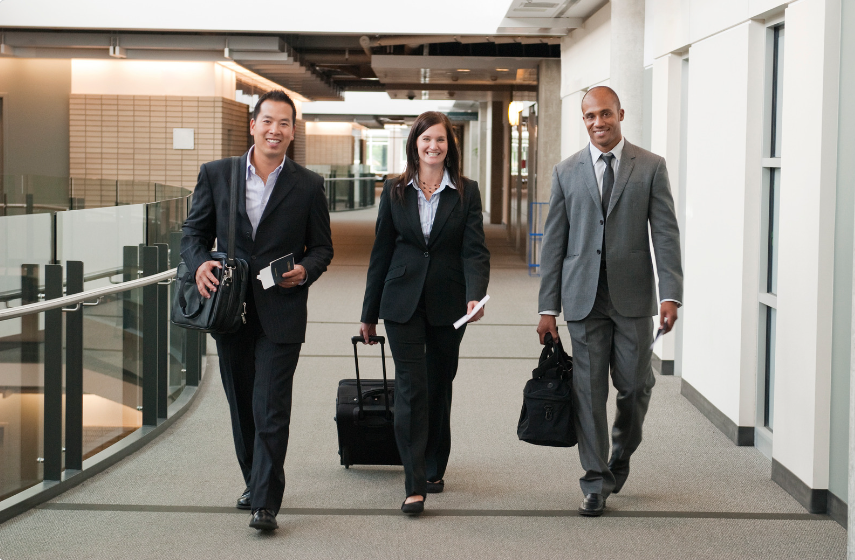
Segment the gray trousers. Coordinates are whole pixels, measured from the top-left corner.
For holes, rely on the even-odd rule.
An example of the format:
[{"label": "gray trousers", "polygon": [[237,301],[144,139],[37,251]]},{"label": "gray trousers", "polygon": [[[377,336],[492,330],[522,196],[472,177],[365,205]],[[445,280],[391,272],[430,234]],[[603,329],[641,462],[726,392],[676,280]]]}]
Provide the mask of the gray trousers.
[{"label": "gray trousers", "polygon": [[[605,265],[601,269],[596,299],[592,311],[584,320],[567,322],[571,339],[574,371],[573,379],[576,413],[576,427],[581,465],[586,471],[579,483],[584,494],[597,493],[607,497],[614,489],[615,479],[608,466],[610,442],[612,460],[627,461],[642,441],[642,427],[655,381],[651,366],[653,331],[653,320],[649,317],[623,317],[615,311],[610,298]],[[610,368],[612,381],[617,391],[617,411],[610,441],[606,407],[609,390],[609,378]]]}]

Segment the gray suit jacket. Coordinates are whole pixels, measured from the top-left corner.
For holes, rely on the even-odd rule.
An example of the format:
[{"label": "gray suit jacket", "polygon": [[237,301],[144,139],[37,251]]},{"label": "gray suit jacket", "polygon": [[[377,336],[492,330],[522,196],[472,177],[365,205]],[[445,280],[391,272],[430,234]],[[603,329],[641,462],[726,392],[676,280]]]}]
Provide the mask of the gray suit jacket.
[{"label": "gray suit jacket", "polygon": [[624,146],[605,222],[589,146],[556,165],[553,172],[550,206],[545,228],[542,248],[539,311],[560,310],[563,303],[565,321],[583,320],[591,311],[595,300],[600,270],[600,252],[605,234],[608,283],[612,303],[618,313],[626,317],[640,317],[658,315],[658,305],[650,246],[651,234],[659,279],[659,300],[670,299],[682,302],[682,274],[678,226],[664,159],[626,141]]}]

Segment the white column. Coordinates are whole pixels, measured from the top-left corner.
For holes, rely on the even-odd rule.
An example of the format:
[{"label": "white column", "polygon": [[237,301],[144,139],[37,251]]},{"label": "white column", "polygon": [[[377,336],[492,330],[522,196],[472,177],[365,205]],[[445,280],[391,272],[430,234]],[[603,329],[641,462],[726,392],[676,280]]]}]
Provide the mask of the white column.
[{"label": "white column", "polygon": [[[681,123],[682,56],[669,54],[655,60],[653,66],[653,99],[651,119],[651,151],[665,158],[670,179],[675,208],[679,208],[680,198],[679,183],[680,171],[679,166],[681,151],[680,141]],[[662,361],[673,361],[675,356],[675,337],[676,333],[672,331],[661,339],[654,348],[654,352]]]},{"label": "white column", "polygon": [[632,143],[640,145],[642,140],[644,68],[643,64],[645,17],[645,0],[611,0],[611,45],[609,86],[617,92],[626,114],[622,127],[623,134]]},{"label": "white column", "polygon": [[[840,4],[838,0],[803,0],[789,5],[786,11],[786,45],[784,68],[782,165],[778,275],[774,439],[773,458],[812,489],[828,489],[829,451],[834,250],[835,201],[837,184],[838,116],[840,57]],[[811,118],[805,119],[804,107],[810,107]]]}]

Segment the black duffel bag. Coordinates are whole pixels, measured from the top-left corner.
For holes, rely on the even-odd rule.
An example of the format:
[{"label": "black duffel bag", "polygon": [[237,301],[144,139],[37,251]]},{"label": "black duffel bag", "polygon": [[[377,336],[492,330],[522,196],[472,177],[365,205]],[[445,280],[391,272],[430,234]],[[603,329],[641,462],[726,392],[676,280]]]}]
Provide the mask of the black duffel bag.
[{"label": "black duffel bag", "polygon": [[172,307],[171,319],[173,324],[184,328],[215,333],[231,333],[237,331],[245,319],[245,300],[247,287],[249,280],[249,267],[245,260],[235,257],[235,235],[237,204],[237,189],[240,157],[231,157],[231,169],[228,238],[228,253],[210,252],[210,259],[218,262],[221,267],[212,269],[219,282],[216,292],[210,292],[211,298],[204,298],[198,291],[195,279],[195,270],[190,271],[183,260],[177,268],[176,281],[177,285]]},{"label": "black duffel bag", "polygon": [[551,334],[546,333],[544,349],[541,354],[538,367],[533,370],[531,379],[527,381],[523,393],[524,400],[517,431],[520,440],[537,445],[557,447],[571,447],[577,444],[574,422],[575,414],[573,404],[572,379],[572,358],[565,353],[559,339],[553,341]]}]

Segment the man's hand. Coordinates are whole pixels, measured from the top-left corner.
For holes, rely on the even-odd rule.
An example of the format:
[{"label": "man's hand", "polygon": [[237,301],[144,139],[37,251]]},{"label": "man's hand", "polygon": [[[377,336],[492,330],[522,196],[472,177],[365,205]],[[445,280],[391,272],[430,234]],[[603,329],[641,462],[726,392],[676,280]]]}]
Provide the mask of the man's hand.
[{"label": "man's hand", "polygon": [[676,302],[670,301],[665,301],[661,303],[660,310],[660,324],[659,328],[663,329],[663,334],[666,334],[671,331],[678,318],[677,306]]},{"label": "man's hand", "polygon": [[359,334],[363,337],[365,344],[373,345],[378,343],[375,341],[369,341],[369,336],[376,336],[376,324],[361,323],[359,331]]},{"label": "man's hand", "polygon": [[540,344],[545,344],[544,337],[547,332],[551,333],[554,341],[559,340],[557,325],[555,316],[545,314],[540,316],[540,320],[537,328],[537,332],[539,335]]},{"label": "man's hand", "polygon": [[195,279],[198,291],[206,299],[211,297],[209,292],[216,292],[219,284],[215,274],[212,271],[214,267],[222,268],[222,265],[216,261],[205,261],[196,269]]},{"label": "man's hand", "polygon": [[282,275],[282,280],[277,285],[284,288],[291,288],[299,285],[304,281],[307,276],[307,272],[303,266],[299,264],[296,264],[294,269]]},{"label": "man's hand", "polygon": [[[479,320],[484,316],[485,306],[482,306],[480,310],[466,323],[471,323],[475,322]],[[470,301],[467,306],[467,315],[470,314],[475,307],[480,301]]]}]

